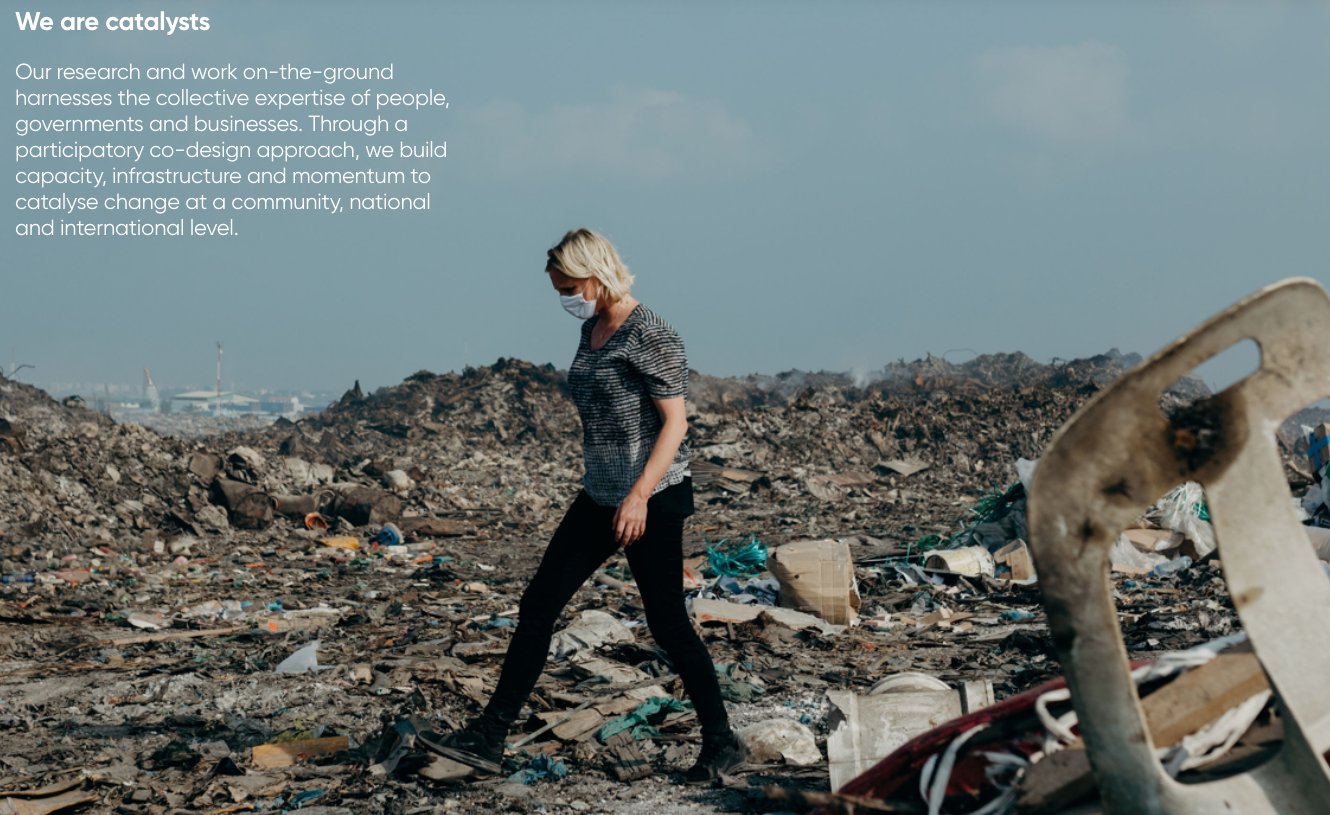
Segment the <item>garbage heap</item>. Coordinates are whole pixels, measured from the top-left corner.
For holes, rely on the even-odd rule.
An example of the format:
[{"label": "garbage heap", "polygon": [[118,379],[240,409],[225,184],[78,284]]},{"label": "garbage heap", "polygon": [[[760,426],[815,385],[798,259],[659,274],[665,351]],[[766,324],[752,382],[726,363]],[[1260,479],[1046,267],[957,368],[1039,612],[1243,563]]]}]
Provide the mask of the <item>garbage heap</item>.
[{"label": "garbage heap", "polygon": [[[484,777],[429,750],[427,742],[474,717],[490,694],[519,613],[520,594],[581,478],[580,430],[560,372],[515,359],[456,374],[421,373],[370,395],[355,387],[323,414],[257,430],[183,440],[122,423],[0,377],[0,805],[87,801],[118,812],[208,812],[249,808],[337,812],[561,809],[601,811],[673,805],[676,780],[700,747],[696,720],[666,655],[655,645],[627,562],[613,559],[572,598],[551,649],[546,672],[512,733],[502,773]],[[1128,358],[1113,354],[1053,367],[1002,354],[957,366],[935,358],[889,367],[876,379],[821,373],[726,381],[697,375],[689,409],[698,511],[687,526],[685,586],[692,614],[713,656],[731,716],[754,752],[752,765],[728,785],[688,793],[699,811],[767,811],[763,785],[813,792],[834,789],[895,746],[955,715],[992,705],[1059,675],[1032,565],[1023,553],[1023,487],[1048,436]],[[1231,633],[1237,619],[1204,539],[1203,497],[1185,491],[1162,502],[1123,552],[1146,561],[1115,566],[1120,608],[1132,654],[1144,659]],[[1294,434],[1288,441],[1289,485],[1315,499],[1317,482]],[[871,749],[851,736],[869,719],[894,728]]]}]

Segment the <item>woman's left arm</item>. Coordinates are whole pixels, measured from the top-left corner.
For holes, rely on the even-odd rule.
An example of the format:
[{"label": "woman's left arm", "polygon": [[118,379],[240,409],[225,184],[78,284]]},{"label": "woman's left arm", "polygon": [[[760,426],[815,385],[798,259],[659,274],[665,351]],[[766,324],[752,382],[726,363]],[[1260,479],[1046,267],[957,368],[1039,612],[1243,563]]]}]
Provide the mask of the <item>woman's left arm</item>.
[{"label": "woman's left arm", "polygon": [[663,424],[642,473],[627,497],[620,503],[613,522],[616,538],[620,545],[626,547],[636,541],[644,533],[647,511],[647,502],[673,462],[688,429],[684,397],[652,398]]}]

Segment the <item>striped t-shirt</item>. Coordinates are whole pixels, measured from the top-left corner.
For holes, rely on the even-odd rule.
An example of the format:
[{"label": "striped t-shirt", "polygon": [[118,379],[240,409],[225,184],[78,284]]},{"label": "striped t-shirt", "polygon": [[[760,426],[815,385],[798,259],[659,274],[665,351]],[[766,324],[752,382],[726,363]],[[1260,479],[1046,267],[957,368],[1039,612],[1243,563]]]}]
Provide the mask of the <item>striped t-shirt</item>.
[{"label": "striped t-shirt", "polygon": [[[568,384],[582,422],[585,466],[584,487],[589,496],[601,506],[616,506],[627,496],[643,471],[663,424],[652,398],[686,397],[688,366],[682,340],[668,323],[640,303],[600,349],[591,348],[591,338],[599,314],[583,322],[579,347],[568,373]],[[654,490],[652,495],[681,482],[688,472],[690,453],[682,441],[671,465]]]}]

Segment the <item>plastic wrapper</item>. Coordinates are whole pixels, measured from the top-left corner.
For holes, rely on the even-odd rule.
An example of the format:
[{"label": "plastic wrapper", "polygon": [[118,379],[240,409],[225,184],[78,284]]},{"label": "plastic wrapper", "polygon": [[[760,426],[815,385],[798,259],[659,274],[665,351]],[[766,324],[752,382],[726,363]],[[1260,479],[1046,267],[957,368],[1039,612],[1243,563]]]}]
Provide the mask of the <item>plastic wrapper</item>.
[{"label": "plastic wrapper", "polygon": [[1197,482],[1187,482],[1165,495],[1147,516],[1164,528],[1183,533],[1193,544],[1198,558],[1202,558],[1217,549],[1212,525],[1202,517],[1205,510],[1205,500],[1203,488]]},{"label": "plastic wrapper", "polygon": [[1110,562],[1116,565],[1121,565],[1140,569],[1149,570],[1161,564],[1169,562],[1170,558],[1157,553],[1143,552],[1135,546],[1124,535],[1120,535],[1110,549]]}]

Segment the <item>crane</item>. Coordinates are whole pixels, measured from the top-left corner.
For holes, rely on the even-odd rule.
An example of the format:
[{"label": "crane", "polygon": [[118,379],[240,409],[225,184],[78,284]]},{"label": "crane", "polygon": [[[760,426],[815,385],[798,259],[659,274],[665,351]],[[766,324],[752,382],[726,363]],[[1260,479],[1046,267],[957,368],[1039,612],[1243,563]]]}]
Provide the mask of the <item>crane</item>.
[{"label": "crane", "polygon": [[160,412],[160,408],[161,404],[158,390],[153,382],[149,371],[145,365],[144,370],[145,376],[145,395],[150,402],[151,408],[154,413]]}]

